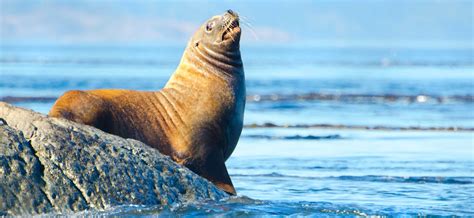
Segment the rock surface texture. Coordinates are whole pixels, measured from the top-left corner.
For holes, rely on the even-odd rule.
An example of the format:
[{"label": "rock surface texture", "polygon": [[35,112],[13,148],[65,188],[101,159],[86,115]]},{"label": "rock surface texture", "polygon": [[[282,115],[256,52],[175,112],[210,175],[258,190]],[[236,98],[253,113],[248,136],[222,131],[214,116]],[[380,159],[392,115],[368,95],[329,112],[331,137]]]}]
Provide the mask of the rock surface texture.
[{"label": "rock surface texture", "polygon": [[60,119],[50,118],[38,113],[0,102],[0,215],[17,215],[51,213],[68,213],[86,210],[103,210],[114,206],[131,204],[142,205],[160,205],[165,206],[178,203],[206,200],[218,200],[228,196],[211,183],[176,163],[156,150],[136,140],[126,139],[103,132],[95,128]]}]

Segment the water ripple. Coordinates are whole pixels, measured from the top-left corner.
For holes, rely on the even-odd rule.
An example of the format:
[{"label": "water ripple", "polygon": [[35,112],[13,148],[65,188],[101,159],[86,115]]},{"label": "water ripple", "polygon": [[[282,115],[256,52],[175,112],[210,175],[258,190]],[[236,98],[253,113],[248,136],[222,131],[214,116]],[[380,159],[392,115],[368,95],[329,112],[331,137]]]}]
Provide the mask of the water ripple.
[{"label": "water ripple", "polygon": [[309,135],[303,136],[305,135],[301,135],[281,136],[261,135],[242,135],[242,137],[249,138],[258,139],[277,140],[324,140],[339,139],[343,138],[339,135],[337,134],[333,135],[322,135],[324,136]]},{"label": "water ripple", "polygon": [[228,217],[240,216],[334,216],[338,217],[357,216],[438,216],[449,216],[456,215],[465,216],[472,215],[472,211],[468,210],[448,210],[441,208],[421,208],[399,207],[392,207],[372,205],[334,203],[322,201],[317,202],[299,201],[267,201],[251,199],[245,196],[238,196],[236,197],[231,197],[225,200],[216,202],[212,201],[200,202],[192,201],[182,204],[177,204],[167,207],[156,205],[125,205],[112,207],[103,211],[90,210],[68,215],[79,216],[165,216],[185,216],[189,217],[200,216],[210,216],[208,215]]},{"label": "water ripple", "polygon": [[407,176],[409,177],[391,176],[367,175],[369,176],[345,176],[331,177],[340,180],[362,181],[375,182],[385,182],[408,183],[430,183],[451,184],[457,184],[461,185],[470,184],[474,184],[474,177],[438,177],[426,176],[416,177]]},{"label": "water ripple", "polygon": [[367,182],[375,182],[398,183],[430,183],[449,184],[466,185],[470,184],[474,184],[474,177],[444,177],[422,176],[408,176],[404,177],[400,176],[376,175],[354,176],[346,175],[336,176],[318,177],[304,176],[288,175],[272,172],[274,173],[262,174],[234,174],[230,176],[237,177],[265,177],[288,178],[294,178],[307,179],[314,180],[312,179],[327,180],[327,179],[334,180],[362,181]]}]

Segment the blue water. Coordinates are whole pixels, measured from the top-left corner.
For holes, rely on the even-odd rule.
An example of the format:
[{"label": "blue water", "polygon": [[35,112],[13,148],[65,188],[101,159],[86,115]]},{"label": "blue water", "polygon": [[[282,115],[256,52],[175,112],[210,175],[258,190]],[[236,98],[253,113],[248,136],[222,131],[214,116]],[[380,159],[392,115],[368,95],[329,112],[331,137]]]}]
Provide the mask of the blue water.
[{"label": "blue water", "polygon": [[[242,52],[247,82],[248,101],[245,114],[245,125],[271,123],[281,127],[245,128],[235,151],[226,164],[239,195],[220,202],[196,202],[168,207],[126,205],[99,212],[85,212],[85,214],[127,215],[204,215],[210,212],[227,215],[474,215],[474,148],[473,137],[474,119],[474,65],[472,49],[422,48],[261,46],[242,46]],[[2,45],[0,60],[0,97],[56,97],[71,89],[119,88],[145,90],[157,90],[163,86],[179,62],[184,47],[171,45],[85,45],[63,46],[33,45]],[[465,129],[463,131],[369,130],[354,127],[449,127]],[[47,113],[54,101],[15,101],[16,105]],[[285,125],[300,125],[329,124],[332,128],[284,128]],[[296,96],[310,95],[331,96],[331,98],[300,99]],[[334,125],[349,126],[335,129]]]}]

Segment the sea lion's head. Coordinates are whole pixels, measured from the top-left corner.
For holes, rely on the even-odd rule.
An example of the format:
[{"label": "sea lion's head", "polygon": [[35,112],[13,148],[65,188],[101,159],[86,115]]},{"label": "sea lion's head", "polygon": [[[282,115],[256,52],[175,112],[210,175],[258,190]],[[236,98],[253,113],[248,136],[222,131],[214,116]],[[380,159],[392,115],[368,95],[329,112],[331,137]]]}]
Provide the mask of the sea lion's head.
[{"label": "sea lion's head", "polygon": [[192,46],[198,47],[203,46],[210,49],[220,51],[229,51],[239,49],[239,44],[241,33],[241,29],[239,25],[239,17],[237,13],[231,10],[227,10],[224,14],[215,16],[211,18],[202,25],[196,32],[191,40]]}]

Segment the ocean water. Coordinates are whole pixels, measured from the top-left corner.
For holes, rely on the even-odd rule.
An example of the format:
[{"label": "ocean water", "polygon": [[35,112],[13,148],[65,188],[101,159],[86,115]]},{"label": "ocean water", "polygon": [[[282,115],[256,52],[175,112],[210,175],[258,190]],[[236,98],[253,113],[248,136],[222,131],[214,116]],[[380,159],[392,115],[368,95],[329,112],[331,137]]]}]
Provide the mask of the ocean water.
[{"label": "ocean water", "polygon": [[[288,46],[243,46],[241,50],[244,63],[248,96],[245,117],[245,126],[238,146],[226,164],[239,195],[219,202],[195,202],[167,207],[132,205],[125,205],[105,211],[91,211],[79,213],[89,215],[182,215],[187,216],[215,214],[228,215],[396,215],[449,215],[474,216],[474,65],[472,48],[354,47]],[[163,86],[178,64],[185,45],[70,45],[66,46],[38,45],[1,45],[0,58],[0,96],[2,100],[46,114],[56,98],[69,89],[115,88],[145,90],[158,90]]]}]

